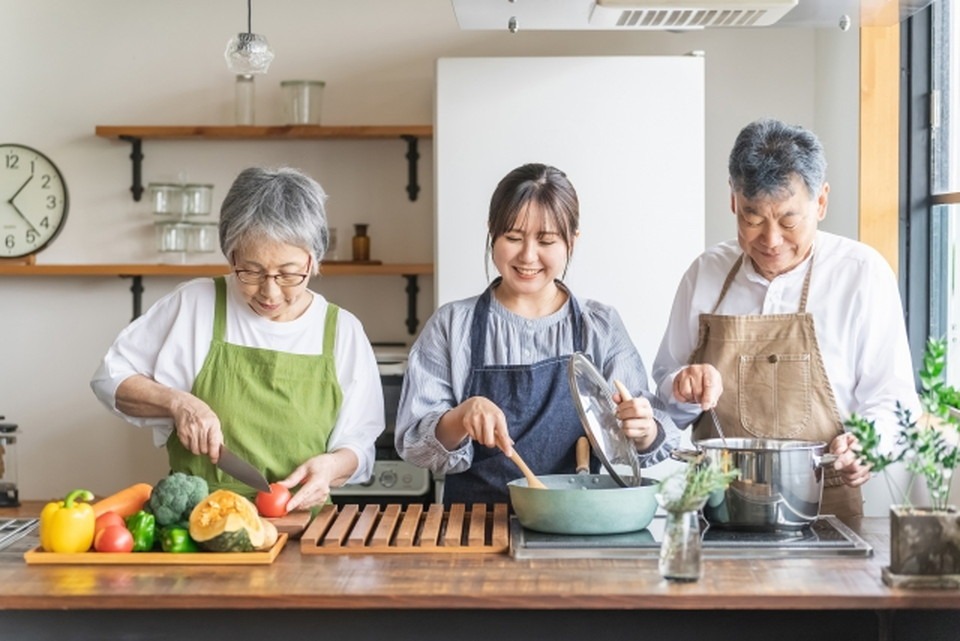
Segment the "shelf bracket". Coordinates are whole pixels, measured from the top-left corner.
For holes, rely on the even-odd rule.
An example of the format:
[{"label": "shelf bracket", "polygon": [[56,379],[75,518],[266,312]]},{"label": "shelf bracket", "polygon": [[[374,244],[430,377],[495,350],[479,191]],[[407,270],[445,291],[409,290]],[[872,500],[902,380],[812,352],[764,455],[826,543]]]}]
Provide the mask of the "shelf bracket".
[{"label": "shelf bracket", "polygon": [[402,276],[407,280],[407,286],[405,290],[407,294],[407,315],[406,324],[409,335],[415,335],[419,322],[416,314],[417,310],[417,296],[419,292],[418,281],[418,276],[414,274],[406,274]]},{"label": "shelf bracket", "polygon": [[132,296],[132,309],[133,313],[131,321],[136,320],[142,313],[142,295],[144,291],[142,283],[142,275],[122,275],[121,278],[132,278],[132,283],[130,289]]},{"label": "shelf bracket", "polygon": [[134,136],[121,135],[119,138],[132,143],[132,150],[130,156],[132,164],[132,185],[130,189],[133,195],[133,200],[139,202],[144,191],[142,183],[142,162],[143,158],[142,149],[142,139]]},{"label": "shelf bracket", "polygon": [[418,137],[411,135],[402,135],[401,137],[406,141],[408,150],[405,156],[408,162],[408,184],[406,188],[410,202],[416,201],[420,190],[418,182],[418,161],[420,157],[418,150]]}]

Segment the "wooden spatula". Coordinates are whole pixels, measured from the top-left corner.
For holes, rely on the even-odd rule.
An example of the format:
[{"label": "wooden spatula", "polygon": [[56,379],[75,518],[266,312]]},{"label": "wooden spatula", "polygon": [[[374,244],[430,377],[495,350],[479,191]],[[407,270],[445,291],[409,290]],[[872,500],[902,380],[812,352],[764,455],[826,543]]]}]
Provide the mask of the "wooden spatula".
[{"label": "wooden spatula", "polygon": [[520,469],[527,481],[528,487],[542,489],[547,489],[546,485],[535,476],[517,452],[515,449],[509,457],[517,466]]}]

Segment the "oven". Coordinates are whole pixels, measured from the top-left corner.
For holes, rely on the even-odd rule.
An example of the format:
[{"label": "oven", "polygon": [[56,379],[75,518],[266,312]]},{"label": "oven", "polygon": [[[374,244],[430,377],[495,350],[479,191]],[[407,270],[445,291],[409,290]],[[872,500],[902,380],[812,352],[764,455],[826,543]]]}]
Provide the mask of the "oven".
[{"label": "oven", "polygon": [[385,430],[378,438],[375,444],[376,455],[372,477],[367,483],[346,485],[332,489],[331,496],[334,504],[375,504],[379,505],[394,504],[406,505],[416,503],[427,505],[434,502],[435,495],[434,480],[430,472],[401,460],[394,444],[394,434],[398,407],[406,363],[407,349],[404,344],[384,343],[374,343],[374,351],[377,358],[384,398]]}]

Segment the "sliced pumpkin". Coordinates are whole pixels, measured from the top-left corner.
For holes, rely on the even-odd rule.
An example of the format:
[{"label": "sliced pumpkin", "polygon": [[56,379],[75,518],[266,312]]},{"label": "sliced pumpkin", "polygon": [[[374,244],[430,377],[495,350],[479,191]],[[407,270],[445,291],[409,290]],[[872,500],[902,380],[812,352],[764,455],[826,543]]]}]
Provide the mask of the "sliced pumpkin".
[{"label": "sliced pumpkin", "polygon": [[279,537],[279,533],[277,528],[273,522],[261,517],[264,528],[265,535],[263,544],[257,549],[260,550],[269,550],[275,545]]},{"label": "sliced pumpkin", "polygon": [[217,490],[210,494],[193,508],[189,521],[190,535],[202,549],[215,552],[246,552],[262,549],[266,539],[267,534],[264,524],[252,502],[237,493],[227,490]]}]

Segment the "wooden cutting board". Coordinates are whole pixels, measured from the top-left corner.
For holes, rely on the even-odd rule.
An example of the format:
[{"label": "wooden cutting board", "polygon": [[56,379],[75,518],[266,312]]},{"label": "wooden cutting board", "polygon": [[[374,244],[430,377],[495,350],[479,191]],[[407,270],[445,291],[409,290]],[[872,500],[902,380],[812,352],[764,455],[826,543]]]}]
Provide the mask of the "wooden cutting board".
[{"label": "wooden cutting board", "polygon": [[307,527],[312,517],[310,511],[299,511],[289,513],[281,517],[272,518],[266,519],[274,524],[279,533],[288,533],[290,540],[297,539]]},{"label": "wooden cutting board", "polygon": [[24,553],[24,559],[28,565],[250,565],[271,564],[283,548],[288,538],[288,534],[280,533],[276,543],[270,550],[247,552],[204,552],[182,553],[148,552],[114,553],[91,552],[77,553],[57,553],[47,552],[38,546]]},{"label": "wooden cutting board", "polygon": [[506,553],[509,548],[508,512],[506,504],[473,504],[469,509],[463,504],[452,504],[447,512],[442,504],[432,504],[426,509],[418,504],[404,506],[393,504],[385,506],[371,505],[362,508],[354,503],[342,506],[328,505],[323,508],[304,533],[300,541],[302,554],[439,553],[477,554]]}]

